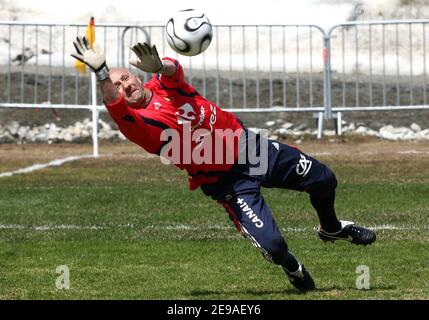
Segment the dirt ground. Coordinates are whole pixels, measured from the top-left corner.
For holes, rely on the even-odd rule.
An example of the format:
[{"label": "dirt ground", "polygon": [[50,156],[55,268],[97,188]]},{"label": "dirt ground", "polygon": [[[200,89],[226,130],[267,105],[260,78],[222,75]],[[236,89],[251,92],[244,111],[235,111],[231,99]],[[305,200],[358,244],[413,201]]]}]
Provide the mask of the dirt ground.
[{"label": "dirt ground", "polygon": [[[422,142],[393,142],[370,138],[361,139],[342,140],[324,139],[320,141],[305,141],[297,146],[306,153],[324,161],[351,161],[357,163],[363,163],[373,161],[394,162],[400,165],[405,161],[423,161],[427,163],[429,160],[429,144]],[[0,173],[15,170],[38,163],[46,163],[53,160],[72,156],[87,155],[92,155],[92,145],[88,144],[71,144],[63,143],[61,144],[25,144],[21,145],[9,144],[4,144],[0,145]],[[139,147],[129,142],[119,143],[105,143],[100,143],[100,158],[96,161],[132,161],[138,163],[149,158],[156,158],[158,157],[147,153]],[[292,140],[283,142],[294,144]]]},{"label": "dirt ground", "polygon": [[[428,157],[429,142],[391,142],[373,138],[344,135],[340,137],[325,137],[319,141],[312,137],[290,137],[285,143],[296,144],[306,153],[322,158],[365,160],[369,158],[384,158],[388,160],[401,160],[407,155],[399,152],[411,151],[406,157]],[[92,147],[90,141],[79,144],[0,144],[0,172],[15,170],[36,163],[44,163],[56,159],[85,154],[92,154]],[[91,118],[91,113],[85,110],[0,108],[0,125],[16,120],[22,125],[27,125],[31,127],[48,123],[54,123],[60,127],[65,127],[87,118]],[[48,77],[40,75],[38,79],[37,98],[38,103],[45,101],[51,95],[52,103],[74,103],[87,104],[89,100],[88,78],[67,77],[63,79],[59,76],[52,76],[52,90],[48,91]],[[348,122],[362,123],[376,130],[387,123],[396,126],[408,126],[414,122],[425,128],[429,128],[429,110],[414,111],[348,113],[342,116]],[[297,124],[305,124],[310,128],[317,128],[316,121],[311,113],[296,112],[290,113],[237,113],[247,127],[264,127],[266,121],[279,119]],[[22,79],[20,73],[14,73],[11,78],[11,91],[9,97],[5,90],[0,92],[1,101],[34,103],[36,90],[34,75],[27,75]],[[310,79],[308,75],[301,74],[299,84],[300,105],[304,106],[311,103],[315,106],[322,104],[323,98],[323,84],[321,75],[316,75]],[[130,143],[100,141],[101,160],[107,157],[135,159],[148,156],[143,150]],[[333,104],[337,106],[343,103],[343,88],[345,84],[346,105],[352,105],[356,102],[354,97],[355,89],[354,82],[344,83],[342,78],[333,76]],[[388,83],[385,89],[375,78],[373,86],[374,104],[382,104],[383,90],[387,90],[387,104],[396,104],[396,82]],[[297,82],[292,74],[288,74],[286,85],[288,107],[296,105]],[[233,106],[238,107],[242,104],[243,88],[242,79],[235,79],[231,82],[233,89]],[[256,80],[248,79],[246,88],[247,106],[254,106],[256,102]],[[220,78],[219,86],[221,106],[229,102],[229,79]],[[273,78],[274,105],[282,104],[283,91],[283,80]],[[269,90],[269,80],[261,78],[260,85],[260,102],[262,106],[268,104]],[[216,78],[207,78],[207,98],[215,101]],[[414,87],[415,103],[424,103],[424,88],[416,82]],[[362,78],[359,84],[362,104],[368,103],[368,96],[364,94],[369,84]],[[402,98],[401,103],[407,104],[406,98],[410,96],[408,84],[406,80],[400,87]],[[7,74],[0,74],[0,87],[7,88]],[[193,85],[202,93],[202,80],[194,77]],[[107,113],[102,112],[100,118],[112,124],[112,128],[116,128]],[[334,129],[334,121],[325,121],[325,129]],[[310,102],[310,81],[311,79],[313,97]],[[21,92],[20,83],[24,81],[24,92]],[[62,85],[65,89],[63,97],[60,93]],[[75,88],[79,88],[79,95]]]}]

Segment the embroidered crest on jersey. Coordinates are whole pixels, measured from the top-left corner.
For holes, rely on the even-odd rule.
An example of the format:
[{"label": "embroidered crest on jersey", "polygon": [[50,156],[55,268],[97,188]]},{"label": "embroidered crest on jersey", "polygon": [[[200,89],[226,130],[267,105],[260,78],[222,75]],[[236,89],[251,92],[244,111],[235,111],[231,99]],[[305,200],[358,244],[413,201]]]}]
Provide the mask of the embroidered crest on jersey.
[{"label": "embroidered crest on jersey", "polygon": [[189,103],[186,103],[176,110],[177,120],[179,124],[184,124],[182,123],[187,122],[192,121],[196,119],[196,114],[193,108]]},{"label": "embroidered crest on jersey", "polygon": [[304,177],[307,175],[310,170],[312,165],[312,161],[307,159],[306,158],[303,154],[300,154],[300,158],[299,162],[296,167],[296,173],[301,176]]}]

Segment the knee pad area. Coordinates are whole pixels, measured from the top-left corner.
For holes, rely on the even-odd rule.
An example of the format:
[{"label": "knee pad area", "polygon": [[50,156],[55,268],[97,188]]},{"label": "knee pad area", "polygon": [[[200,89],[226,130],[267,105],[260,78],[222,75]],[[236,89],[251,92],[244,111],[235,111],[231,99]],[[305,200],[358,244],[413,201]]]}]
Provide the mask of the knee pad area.
[{"label": "knee pad area", "polygon": [[283,263],[287,257],[288,249],[287,244],[281,236],[276,236],[268,238],[262,239],[258,241],[241,225],[241,233],[245,238],[249,240],[254,247],[260,250],[262,256],[270,262],[279,265]]},{"label": "knee pad area", "polygon": [[273,263],[277,265],[279,265],[283,264],[287,256],[288,250],[287,244],[286,243],[282,237],[273,237],[267,241],[262,244],[263,249],[262,254],[266,259]]},{"label": "knee pad area", "polygon": [[332,195],[334,193],[337,186],[337,180],[335,175],[329,168],[325,167],[324,169],[325,169],[323,173],[323,179],[316,185],[311,187],[309,192],[311,195],[315,195],[322,198]]}]

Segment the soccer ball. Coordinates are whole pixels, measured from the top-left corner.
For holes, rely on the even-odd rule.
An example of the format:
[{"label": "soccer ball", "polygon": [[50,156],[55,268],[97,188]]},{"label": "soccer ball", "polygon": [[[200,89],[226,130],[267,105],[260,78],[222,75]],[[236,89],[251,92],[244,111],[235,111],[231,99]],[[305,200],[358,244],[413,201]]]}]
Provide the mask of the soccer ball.
[{"label": "soccer ball", "polygon": [[193,9],[189,9],[185,10],[178,11],[167,23],[166,28],[167,42],[174,51],[185,56],[195,56],[205,51],[210,44],[213,36],[213,29],[209,20],[203,12]]}]

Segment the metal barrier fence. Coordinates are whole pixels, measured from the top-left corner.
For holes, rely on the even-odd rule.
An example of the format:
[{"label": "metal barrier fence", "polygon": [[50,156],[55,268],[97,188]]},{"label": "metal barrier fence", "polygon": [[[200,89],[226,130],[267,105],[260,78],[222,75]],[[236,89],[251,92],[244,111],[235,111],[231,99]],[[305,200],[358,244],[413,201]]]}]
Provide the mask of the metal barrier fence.
[{"label": "metal barrier fence", "polygon": [[[427,51],[426,44],[428,20],[414,20],[406,21],[399,21],[365,22],[345,24],[335,26],[327,33],[330,40],[331,54],[329,64],[332,74],[330,80],[336,79],[339,85],[335,88],[331,88],[329,96],[329,105],[332,106],[332,111],[349,111],[415,109],[427,108]],[[336,99],[332,99],[334,95]]]},{"label": "metal barrier fence", "polygon": [[[235,112],[312,112],[318,116],[318,136],[321,137],[324,119],[329,119],[344,112],[355,111],[409,109],[427,109],[426,31],[429,20],[361,22],[336,25],[327,32],[316,25],[214,25],[214,38],[209,48],[202,54],[191,58],[177,55],[166,45],[164,26],[156,25],[98,24],[95,29],[96,40],[104,48],[109,66],[129,67],[130,45],[138,41],[146,41],[156,45],[161,55],[176,58],[183,64],[188,82],[203,95],[225,109]],[[96,150],[98,112],[105,110],[93,76],[80,74],[73,66],[74,60],[69,54],[74,51],[72,42],[76,36],[84,34],[87,26],[82,24],[44,24],[9,22],[0,22],[0,66],[0,83],[3,89],[0,93],[0,107],[9,107],[86,109],[92,111],[94,148]],[[145,80],[152,76],[133,69]]]},{"label": "metal barrier fence", "polygon": [[[323,30],[316,26],[288,25],[241,25],[231,26],[219,25],[214,27],[214,38],[208,50],[202,54],[191,58],[178,55],[170,49],[165,40],[164,26],[156,25],[97,25],[95,29],[96,41],[100,43],[106,52],[108,65],[127,67],[130,54],[129,46],[137,41],[147,41],[157,45],[160,56],[171,56],[178,59],[184,67],[188,82],[209,99],[227,109],[245,112],[296,109],[319,111],[323,108],[323,94],[316,89],[316,80],[322,80],[318,73],[323,72],[323,62],[321,58],[323,43]],[[38,104],[44,102],[56,105],[66,105],[85,106],[91,103],[91,91],[88,87],[87,77],[81,75],[72,67],[74,60],[69,54],[74,51],[72,43],[77,34],[84,34],[86,26],[77,24],[59,25],[19,23],[0,23],[0,33],[7,42],[2,43],[2,51],[7,53],[0,62],[7,67],[6,92],[1,98],[8,104]],[[19,92],[13,91],[11,86],[12,82],[19,87]],[[145,80],[151,75],[140,73]],[[70,91],[70,77],[74,78]],[[101,97],[97,96],[97,102],[101,105]],[[28,90],[27,86],[33,84],[32,90]]]},{"label": "metal barrier fence", "polygon": [[337,117],[338,121],[338,133],[341,134],[341,116],[342,112],[361,111],[388,111],[428,109],[427,52],[426,45],[428,20],[398,20],[396,21],[374,21],[349,23],[333,26],[327,33],[327,48],[329,55],[327,62],[328,71],[326,96],[327,100],[326,118]]}]

